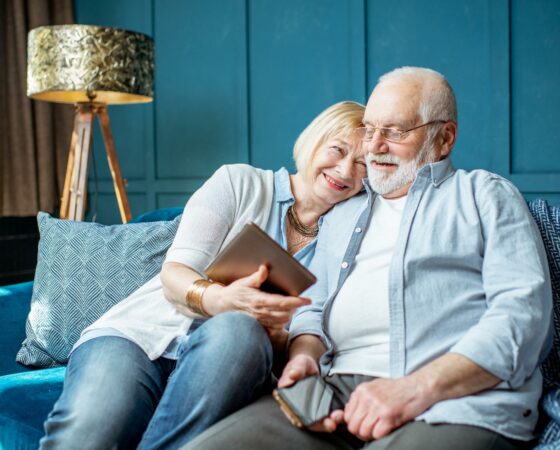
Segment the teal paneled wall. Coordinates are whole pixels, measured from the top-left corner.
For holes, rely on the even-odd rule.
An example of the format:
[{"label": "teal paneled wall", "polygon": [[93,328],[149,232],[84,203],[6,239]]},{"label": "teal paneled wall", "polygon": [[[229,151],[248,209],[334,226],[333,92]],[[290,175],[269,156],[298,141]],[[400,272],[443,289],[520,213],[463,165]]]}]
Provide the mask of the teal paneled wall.
[{"label": "teal paneled wall", "polygon": [[[560,128],[556,124],[555,106],[560,104],[560,90],[556,87],[560,74],[560,3],[556,0],[345,0],[118,0],[75,0],[77,22],[120,27],[148,33],[156,40],[156,96],[153,104],[110,107],[110,112],[116,144],[134,214],[157,207],[182,205],[193,191],[222,163],[247,162],[264,168],[293,167],[291,156],[293,141],[310,120],[329,104],[345,99],[365,102],[379,75],[397,66],[416,65],[431,67],[446,75],[457,92],[459,111],[459,138],[452,156],[456,166],[464,169],[483,168],[502,174],[513,181],[528,198],[542,197],[560,205]],[[99,184],[99,221],[116,223],[119,219],[99,132],[94,138]]]},{"label": "teal paneled wall", "polygon": [[275,168],[285,164],[292,168],[291,157],[293,143],[304,127],[321,111],[333,103],[348,99],[364,102],[365,98],[364,17],[364,6],[362,1],[332,0],[309,1],[295,0],[257,0],[248,2],[248,29],[247,34],[249,54],[248,75],[250,122],[250,148],[251,162],[257,166]]}]

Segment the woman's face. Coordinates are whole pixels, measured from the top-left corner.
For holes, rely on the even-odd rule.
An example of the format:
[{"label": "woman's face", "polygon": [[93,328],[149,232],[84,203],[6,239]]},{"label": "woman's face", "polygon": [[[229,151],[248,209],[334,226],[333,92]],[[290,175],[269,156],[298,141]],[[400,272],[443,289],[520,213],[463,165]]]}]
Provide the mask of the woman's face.
[{"label": "woman's face", "polygon": [[367,176],[367,172],[361,140],[356,135],[350,136],[336,136],[326,141],[317,151],[312,161],[310,169],[312,190],[319,199],[331,206],[337,203],[347,199],[360,191],[362,187],[362,179]]}]

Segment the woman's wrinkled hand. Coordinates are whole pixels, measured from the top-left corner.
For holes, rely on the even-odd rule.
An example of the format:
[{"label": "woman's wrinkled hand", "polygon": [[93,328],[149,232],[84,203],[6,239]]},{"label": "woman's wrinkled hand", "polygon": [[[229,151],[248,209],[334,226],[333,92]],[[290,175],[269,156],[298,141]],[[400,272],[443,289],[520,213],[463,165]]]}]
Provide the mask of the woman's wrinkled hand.
[{"label": "woman's wrinkled hand", "polygon": [[257,271],[246,277],[239,279],[227,286],[213,285],[206,290],[203,299],[205,309],[212,315],[222,312],[231,311],[239,311],[245,313],[259,321],[265,328],[274,329],[283,328],[290,320],[295,310],[300,307],[311,303],[310,299],[267,293],[259,289],[268,276],[268,268],[262,264]]}]

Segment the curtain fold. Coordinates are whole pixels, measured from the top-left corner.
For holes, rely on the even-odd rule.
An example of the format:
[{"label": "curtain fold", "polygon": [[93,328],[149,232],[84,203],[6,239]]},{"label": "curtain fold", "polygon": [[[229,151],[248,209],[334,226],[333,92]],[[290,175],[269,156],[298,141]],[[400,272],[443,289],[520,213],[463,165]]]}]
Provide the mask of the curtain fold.
[{"label": "curtain fold", "polygon": [[0,5],[0,216],[33,216],[39,211],[54,212],[59,209],[73,124],[74,109],[72,105],[62,105],[28,99],[26,95],[27,49],[27,31],[39,26],[74,23],[73,0],[1,0]]}]

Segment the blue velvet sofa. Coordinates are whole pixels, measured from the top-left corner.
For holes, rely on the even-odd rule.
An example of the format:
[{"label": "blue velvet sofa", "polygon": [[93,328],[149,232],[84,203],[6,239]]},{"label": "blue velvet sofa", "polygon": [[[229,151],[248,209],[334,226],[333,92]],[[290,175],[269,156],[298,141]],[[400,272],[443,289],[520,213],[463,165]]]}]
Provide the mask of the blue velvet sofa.
[{"label": "blue velvet sofa", "polygon": [[[61,367],[46,369],[32,370],[15,362],[15,356],[25,337],[25,323],[32,293],[33,282],[0,287],[0,450],[11,450],[36,449],[39,440],[43,433],[43,423],[62,390],[65,368]],[[543,397],[543,405],[544,410],[539,431],[539,439],[535,443],[535,449],[542,450],[560,449],[560,368],[560,339],[555,337],[554,348],[543,369],[547,383],[547,392]],[[555,305],[555,323],[557,331],[560,326],[560,207],[549,207],[543,200],[529,201],[529,207],[538,225],[546,247],[551,272]],[[134,220],[138,222],[146,222],[158,220],[170,220],[182,212],[181,208],[168,208],[147,213]]]},{"label": "blue velvet sofa", "polygon": [[[7,286],[0,287],[0,450],[18,450],[37,449],[39,440],[43,434],[43,423],[62,390],[65,367],[45,369],[30,369],[16,362],[15,357],[25,337],[25,323],[29,310],[33,287],[33,281]],[[151,222],[163,220],[171,220],[182,213],[182,208],[162,208],[136,217],[132,222]]]}]

